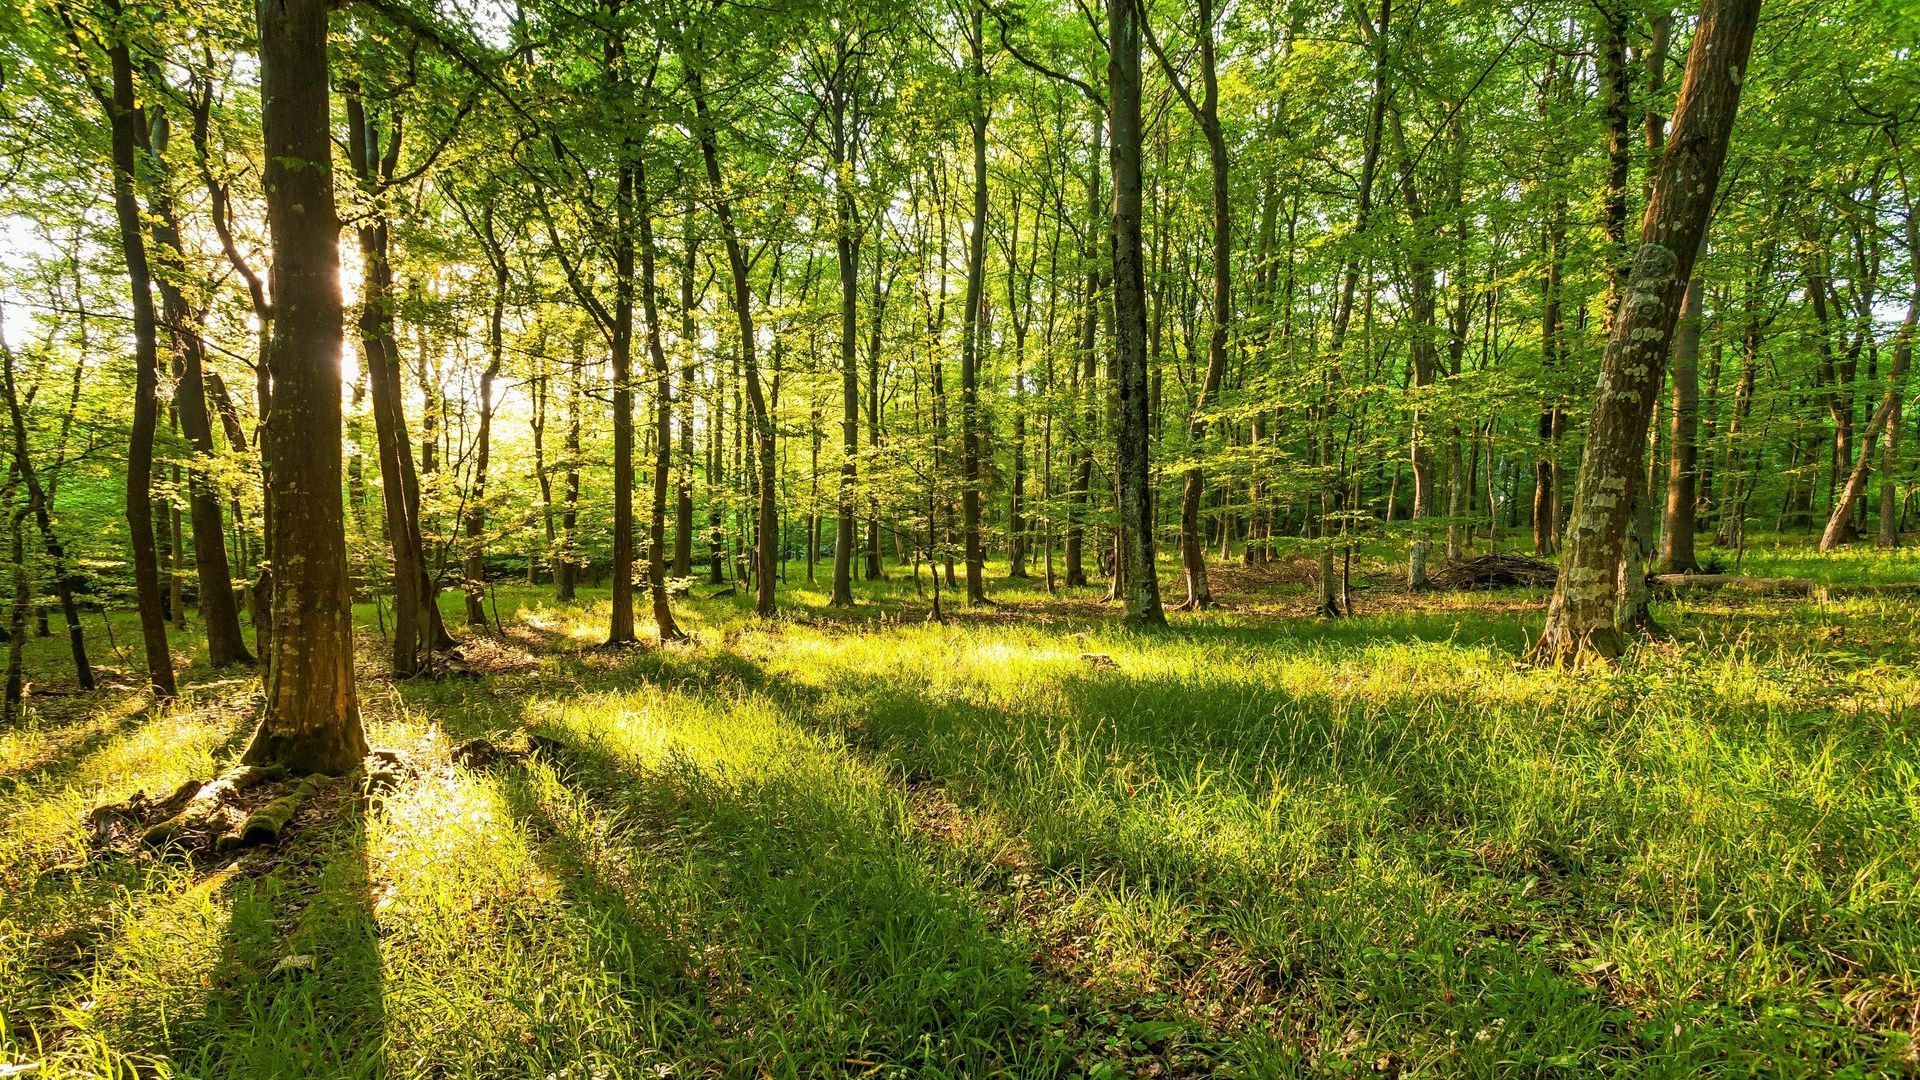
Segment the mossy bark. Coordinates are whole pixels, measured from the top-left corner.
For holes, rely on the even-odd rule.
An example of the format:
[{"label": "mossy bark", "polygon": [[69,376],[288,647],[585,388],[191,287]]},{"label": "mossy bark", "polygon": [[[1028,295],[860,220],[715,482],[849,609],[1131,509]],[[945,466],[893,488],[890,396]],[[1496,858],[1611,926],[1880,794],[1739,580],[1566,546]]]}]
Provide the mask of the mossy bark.
[{"label": "mossy bark", "polygon": [[1615,658],[1625,647],[1614,621],[1617,575],[1637,484],[1641,482],[1647,432],[1685,287],[1709,217],[1736,112],[1759,9],[1759,0],[1706,0],[1679,96],[1670,147],[1664,156],[1641,227],[1641,237],[1612,326],[1604,357],[1557,585],[1535,656],[1545,662],[1572,663],[1588,657]]}]

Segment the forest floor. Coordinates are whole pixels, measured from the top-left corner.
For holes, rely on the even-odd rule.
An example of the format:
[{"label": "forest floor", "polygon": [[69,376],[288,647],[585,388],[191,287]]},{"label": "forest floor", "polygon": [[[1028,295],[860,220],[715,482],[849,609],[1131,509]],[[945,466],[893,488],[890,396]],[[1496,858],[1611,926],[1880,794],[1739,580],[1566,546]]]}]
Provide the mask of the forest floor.
[{"label": "forest floor", "polygon": [[[381,675],[372,607],[364,608],[361,697],[373,743],[406,751],[423,771],[382,798],[339,797],[300,817],[278,846],[208,863],[96,851],[84,819],[92,806],[215,773],[238,754],[259,702],[253,675],[191,669],[179,705],[145,708],[129,620],[116,633],[124,656],[95,641],[109,689],[75,696],[57,638],[32,642],[33,714],[0,737],[0,1076],[334,1077],[1063,1076],[1915,1075],[1920,1051],[1920,610],[1910,599],[1791,600],[1709,595],[1657,606],[1671,639],[1638,647],[1620,669],[1565,673],[1519,662],[1541,619],[1541,592],[1408,595],[1381,584],[1359,591],[1354,619],[1314,621],[1299,573],[1219,571],[1224,605],[1155,634],[1126,632],[1094,593],[1056,598],[989,577],[1001,606],[935,626],[899,569],[850,615],[826,609],[824,589],[789,587],[780,620],[752,620],[743,597],[682,600],[685,646],[599,649],[608,604],[554,605],[543,588],[500,588],[501,634],[470,650],[481,675],[395,684]],[[1744,572],[1920,580],[1920,555],[1858,551],[1818,561],[1789,546],[1748,552]],[[556,749],[469,768],[451,751],[479,735],[511,750],[536,735]]]}]

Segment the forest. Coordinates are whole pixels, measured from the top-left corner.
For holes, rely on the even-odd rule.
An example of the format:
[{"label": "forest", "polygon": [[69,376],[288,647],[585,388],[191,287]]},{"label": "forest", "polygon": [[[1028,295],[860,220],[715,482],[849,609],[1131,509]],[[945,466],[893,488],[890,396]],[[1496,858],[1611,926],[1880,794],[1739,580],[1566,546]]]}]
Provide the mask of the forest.
[{"label": "forest", "polygon": [[0,643],[0,1078],[292,1077],[1915,1077],[1920,1065],[1920,412],[1910,372],[1920,305],[1920,4],[1899,0],[277,0],[29,0],[0,7]]}]

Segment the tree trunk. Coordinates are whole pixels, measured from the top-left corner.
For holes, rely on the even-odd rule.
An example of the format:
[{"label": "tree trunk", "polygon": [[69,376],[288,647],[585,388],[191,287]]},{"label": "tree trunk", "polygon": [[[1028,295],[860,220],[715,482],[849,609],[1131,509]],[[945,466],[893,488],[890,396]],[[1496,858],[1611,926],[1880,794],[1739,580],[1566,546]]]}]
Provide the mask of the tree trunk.
[{"label": "tree trunk", "polygon": [[982,604],[986,599],[983,579],[984,551],[981,534],[982,467],[978,386],[988,204],[986,149],[987,109],[985,98],[984,34],[981,4],[972,4],[970,29],[972,110],[970,119],[973,157],[973,198],[961,340],[962,516],[967,605]]},{"label": "tree trunk", "polygon": [[634,161],[634,183],[641,258],[640,279],[647,348],[652,367],[655,414],[654,451],[648,553],[648,572],[651,607],[661,642],[685,640],[674,617],[667,583],[665,546],[667,494],[672,460],[673,419],[669,369],[661,337],[656,281],[657,257],[644,163],[636,153]]},{"label": "tree trunk", "polygon": [[32,514],[45,552],[52,567],[53,585],[68,633],[70,652],[79,689],[91,691],[95,685],[75,596],[76,577],[69,572],[64,549],[53,527],[49,492],[40,480],[29,451],[24,409],[18,392],[11,350],[0,334],[0,392],[4,392],[13,434],[14,463],[28,492],[27,512]]},{"label": "tree trunk", "polygon": [[[112,77],[111,98],[102,100],[110,119],[113,166],[113,195],[131,296],[136,379],[125,487],[125,513],[129,525],[137,599],[150,688],[156,700],[169,700],[176,694],[152,516],[152,462],[158,415],[158,360],[151,278],[136,190],[137,158],[148,137],[144,111],[137,103],[129,49],[123,38],[107,46]],[[117,18],[122,11],[118,0],[110,0],[109,11]]]},{"label": "tree trunk", "polygon": [[1688,281],[1672,353],[1672,387],[1669,478],[1659,563],[1661,570],[1672,574],[1699,570],[1695,547],[1698,465],[1699,402],[1698,361],[1702,319],[1700,289],[1697,281]]},{"label": "tree trunk", "polygon": [[1544,661],[1570,663],[1587,656],[1618,657],[1624,646],[1614,621],[1618,570],[1635,492],[1641,482],[1647,431],[1686,284],[1705,229],[1726,154],[1759,10],[1759,0],[1706,0],[1679,95],[1671,143],[1664,157],[1641,225],[1641,241],[1609,335],[1576,491],[1573,515],[1546,626],[1535,655]]},{"label": "tree trunk", "polygon": [[1111,1],[1107,6],[1109,38],[1108,86],[1112,130],[1110,164],[1114,180],[1111,232],[1114,297],[1114,372],[1118,395],[1115,438],[1118,463],[1117,528],[1122,556],[1115,570],[1125,575],[1126,621],[1138,625],[1165,625],[1154,556],[1154,518],[1150,477],[1148,376],[1144,266],[1142,246],[1141,107],[1141,9],[1135,5]]},{"label": "tree trunk", "polygon": [[757,474],[757,498],[756,615],[770,618],[776,611],[775,593],[778,543],[778,509],[776,500],[774,426],[758,370],[749,265],[735,225],[731,198],[721,173],[717,143],[698,68],[690,62],[688,70],[689,83],[695,105],[698,137],[730,268],[733,287],[733,302],[740,338],[739,347],[753,431]]},{"label": "tree trunk", "polygon": [[1914,208],[1909,205],[1906,220],[1908,255],[1914,278],[1908,309],[1895,340],[1893,357],[1884,394],[1860,440],[1858,459],[1853,465],[1843,489],[1835,499],[1818,547],[1823,552],[1831,551],[1846,540],[1854,508],[1864,495],[1876,442],[1883,440],[1884,468],[1880,531],[1880,544],[1888,548],[1898,544],[1897,522],[1892,521],[1891,501],[1887,494],[1893,481],[1898,420],[1906,373],[1911,362],[1917,323],[1920,319],[1920,224],[1916,224]]},{"label": "tree trunk", "polygon": [[623,645],[637,641],[632,598],[634,545],[633,496],[633,398],[631,366],[635,248],[633,230],[636,163],[630,159],[620,166],[615,200],[616,220],[613,247],[615,294],[609,330],[611,347],[613,432],[613,538],[611,562],[611,611],[607,645]]},{"label": "tree trunk", "polygon": [[693,416],[696,393],[697,341],[695,330],[695,280],[697,257],[697,240],[694,230],[693,206],[690,202],[684,218],[683,249],[684,260],[680,283],[681,344],[684,350],[678,385],[679,412],[678,421],[679,449],[676,476],[675,533],[673,551],[673,577],[684,579],[691,576],[693,521],[692,466],[694,449]]},{"label": "tree trunk", "polygon": [[1069,426],[1071,452],[1067,526],[1064,547],[1064,583],[1068,588],[1087,585],[1084,561],[1084,536],[1090,500],[1093,452],[1097,415],[1094,405],[1095,352],[1098,332],[1101,286],[1097,250],[1092,239],[1100,215],[1101,193],[1100,161],[1106,116],[1097,114],[1093,120],[1093,142],[1090,155],[1086,210],[1087,248],[1084,258],[1088,268],[1085,278],[1078,365],[1070,369],[1070,400],[1079,399],[1084,402],[1078,430]]},{"label": "tree trunk", "polygon": [[480,377],[477,427],[475,435],[473,477],[464,516],[464,591],[468,626],[484,631],[489,624],[484,602],[487,572],[484,533],[486,495],[491,452],[494,385],[502,366],[504,347],[504,312],[509,273],[504,251],[500,249],[493,232],[491,205],[483,210],[483,241],[493,268],[493,293],[488,326],[489,357]]},{"label": "tree trunk", "polygon": [[[1199,46],[1200,97],[1196,102],[1184,89],[1180,91],[1207,143],[1210,185],[1212,289],[1206,369],[1190,411],[1187,434],[1188,454],[1195,460],[1183,473],[1179,543],[1187,595],[1180,608],[1197,611],[1213,604],[1206,566],[1206,544],[1200,521],[1201,504],[1205,496],[1205,477],[1201,459],[1208,432],[1207,410],[1213,406],[1225,374],[1228,329],[1232,318],[1231,213],[1228,154],[1219,120],[1213,0],[1198,0],[1194,34]],[[1171,80],[1177,76],[1162,54],[1162,65]]]},{"label": "tree trunk", "polygon": [[[390,656],[391,670],[396,677],[412,677],[423,670],[430,625],[426,561],[417,514],[417,483],[407,431],[397,343],[391,329],[393,304],[389,233],[386,219],[376,212],[362,219],[355,232],[363,263],[361,307],[357,327],[370,385],[392,571],[395,617]],[[348,158],[363,190],[372,195],[391,173],[389,148],[397,152],[399,140],[383,138],[379,125],[366,112],[364,100],[353,83],[347,83]]]},{"label": "tree trunk", "polygon": [[[167,322],[179,349],[181,368],[174,399],[179,424],[197,459],[211,459],[215,449],[204,381],[204,348],[196,318],[190,310],[179,284],[186,269],[176,215],[163,172],[148,203],[153,217],[152,231],[163,269],[157,278]],[[241,633],[226,550],[223,517],[218,494],[204,465],[194,464],[187,477],[200,612],[206,629],[209,662],[216,668],[253,661]],[[157,168],[161,168],[165,127],[155,126],[152,153]]]},{"label": "tree trunk", "polygon": [[279,763],[298,773],[344,774],[357,766],[368,750],[357,707],[341,487],[340,357],[342,316],[328,112],[327,3],[323,0],[278,0],[258,8],[267,216],[273,254],[272,285],[276,316],[269,352],[273,387],[265,434],[269,443],[267,484],[277,493],[268,542],[276,570],[265,712],[243,759],[250,764]]},{"label": "tree trunk", "polygon": [[568,603],[575,599],[580,562],[576,537],[580,488],[581,419],[579,374],[584,364],[584,343],[577,335],[574,342],[574,359],[573,374],[568,378],[567,422],[563,451],[566,457],[561,518],[560,543],[554,559],[554,571],[557,599]]}]

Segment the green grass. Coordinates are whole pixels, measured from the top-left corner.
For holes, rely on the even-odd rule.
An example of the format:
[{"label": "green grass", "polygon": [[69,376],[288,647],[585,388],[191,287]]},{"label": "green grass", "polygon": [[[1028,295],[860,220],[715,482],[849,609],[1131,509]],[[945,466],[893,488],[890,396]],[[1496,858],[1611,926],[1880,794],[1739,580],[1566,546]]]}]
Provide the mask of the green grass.
[{"label": "green grass", "polygon": [[[39,1064],[38,1075],[481,1077],[1338,1075],[1477,1076],[1911,1075],[1920,1065],[1920,618],[1911,604],[1873,598],[1822,605],[1723,597],[1657,608],[1673,638],[1639,648],[1619,670],[1570,674],[1517,663],[1539,620],[1537,595],[1360,595],[1361,617],[1335,623],[1300,619],[1301,588],[1230,576],[1225,610],[1176,617],[1166,633],[1126,632],[1091,592],[1055,599],[990,578],[1002,606],[936,626],[899,574],[841,614],[796,582],[773,623],[750,619],[744,597],[683,602],[688,647],[596,650],[607,602],[557,607],[538,589],[501,589],[499,611],[524,668],[475,679],[388,683],[367,641],[362,697],[375,742],[411,752],[426,772],[373,807],[305,817],[280,849],[227,867],[87,859],[81,817],[94,804],[211,772],[237,754],[255,697],[248,679],[192,671],[188,699],[154,716],[130,689],[37,701],[28,723],[0,740],[0,1061]],[[448,763],[460,739],[557,738],[566,753],[481,773]],[[58,642],[34,641],[31,664],[50,681],[60,669]],[[1920,577],[1910,555],[1842,573]],[[270,974],[290,954],[315,957],[310,974]]]}]

